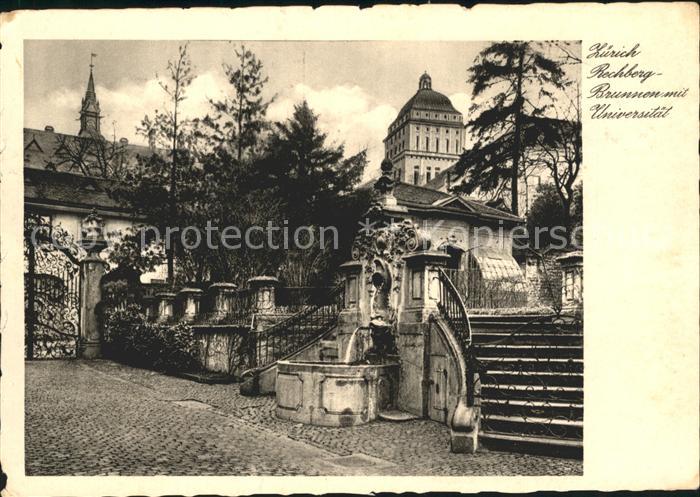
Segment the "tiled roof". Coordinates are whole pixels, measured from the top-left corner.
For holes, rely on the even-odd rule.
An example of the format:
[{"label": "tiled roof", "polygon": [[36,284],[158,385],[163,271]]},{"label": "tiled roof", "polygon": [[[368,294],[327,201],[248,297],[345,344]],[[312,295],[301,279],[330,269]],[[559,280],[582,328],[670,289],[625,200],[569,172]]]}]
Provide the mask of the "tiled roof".
[{"label": "tiled roof", "polygon": [[436,190],[406,183],[400,182],[396,182],[393,193],[399,203],[406,202],[428,205],[432,205],[437,201],[447,199],[453,196],[446,193]]},{"label": "tiled roof", "polygon": [[[48,130],[41,130],[29,128],[24,128],[24,167],[40,169],[54,168],[59,171],[67,172],[71,172],[71,167],[66,163],[62,163],[61,158],[55,153],[60,152],[61,141],[66,140],[77,139],[76,136],[56,132]],[[135,164],[137,155],[146,156],[151,154],[152,150],[146,146],[130,144],[123,145],[127,161]]]},{"label": "tiled roof", "polygon": [[398,115],[401,116],[413,109],[457,113],[457,111],[448,97],[438,92],[431,89],[419,89],[415,95],[408,100],[401,110]]},{"label": "tiled roof", "polygon": [[24,167],[24,194],[25,202],[31,204],[40,204],[46,206],[58,206],[79,209],[95,209],[128,213],[128,208],[122,203],[110,197],[109,192],[113,184],[110,180],[85,176],[86,175],[30,168]]},{"label": "tiled roof", "polygon": [[406,183],[396,182],[393,193],[400,205],[409,206],[421,206],[427,208],[443,209],[447,212],[457,212],[462,211],[463,214],[470,214],[479,216],[485,218],[506,220],[516,222],[523,222],[523,219],[508,212],[503,211],[487,206],[481,202],[463,195],[456,195],[443,192],[423,186],[412,185]]}]

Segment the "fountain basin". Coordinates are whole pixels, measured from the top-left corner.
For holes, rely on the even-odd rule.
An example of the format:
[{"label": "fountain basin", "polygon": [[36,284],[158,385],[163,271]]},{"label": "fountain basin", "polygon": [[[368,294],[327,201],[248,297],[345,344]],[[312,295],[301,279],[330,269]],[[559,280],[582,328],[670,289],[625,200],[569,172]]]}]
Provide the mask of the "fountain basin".
[{"label": "fountain basin", "polygon": [[277,366],[276,393],[277,404],[276,415],[280,418],[311,425],[345,427],[367,423],[377,418],[380,411],[389,408],[393,403],[394,395],[397,390],[399,366],[395,363],[374,365],[354,365],[328,362],[278,361]]}]

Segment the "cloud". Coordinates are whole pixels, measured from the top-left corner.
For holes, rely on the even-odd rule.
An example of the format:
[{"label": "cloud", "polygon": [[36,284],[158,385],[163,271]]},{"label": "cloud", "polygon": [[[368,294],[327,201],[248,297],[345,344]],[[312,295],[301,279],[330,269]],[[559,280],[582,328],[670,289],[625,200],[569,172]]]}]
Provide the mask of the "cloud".
[{"label": "cloud", "polygon": [[378,102],[359,86],[339,85],[328,88],[315,89],[304,84],[297,84],[278,96],[268,110],[268,116],[271,120],[280,121],[287,119],[292,115],[294,105],[306,99],[313,111],[319,115],[319,128],[328,135],[328,142],[336,145],[345,144],[346,155],[351,155],[367,148],[368,163],[363,180],[378,176],[380,163],[384,156],[383,139],[391,122],[397,116],[397,109],[390,105]]},{"label": "cloud", "polygon": [[[145,138],[136,134],[136,129],[145,115],[153,115],[156,109],[163,109],[167,102],[168,97],[159,84],[157,79],[153,78],[144,82],[129,82],[116,88],[109,88],[99,85],[95,87],[103,116],[102,125],[102,134],[109,139],[115,133],[117,139],[125,137],[132,143],[145,143]],[[42,109],[41,115],[28,115],[27,120],[29,127],[42,127],[47,124],[52,124],[58,132],[75,133],[79,130],[78,117],[83,91],[71,90],[62,87],[48,94],[46,101],[49,108]],[[210,110],[208,98],[221,99],[227,84],[223,77],[215,73],[209,72],[196,76],[187,90],[187,98],[182,104],[181,111],[183,119],[202,116]],[[50,123],[44,122],[45,115],[62,116]]]},{"label": "cloud", "polygon": [[[325,88],[313,88],[301,83],[280,92],[268,110],[268,118],[274,121],[282,121],[291,117],[294,105],[306,99],[311,107],[319,116],[319,128],[328,135],[328,144],[343,145],[348,156],[367,149],[368,165],[363,179],[378,176],[380,163],[384,156],[383,141],[388,127],[399,111],[392,106],[378,101],[357,85],[341,85]],[[162,109],[167,101],[167,96],[155,78],[143,82],[132,81],[112,89],[97,85],[96,90],[103,115],[102,134],[109,139],[115,133],[117,139],[124,137],[132,143],[145,144],[145,138],[136,133],[136,129],[145,115],[152,115],[156,109]],[[42,128],[47,124],[53,124],[57,131],[76,134],[80,126],[77,121],[80,105],[84,92],[62,88],[52,91],[46,98],[48,108],[44,107],[41,112],[27,115],[27,126]],[[222,99],[228,84],[223,75],[215,72],[206,72],[195,77],[187,91],[187,99],[183,102],[181,111],[184,118],[200,117],[211,111],[208,99]],[[50,123],[45,122],[45,115],[61,117]]]},{"label": "cloud", "polygon": [[448,96],[453,105],[458,111],[462,113],[465,121],[469,119],[469,108],[471,104],[471,100],[470,96],[466,93],[455,93]]}]

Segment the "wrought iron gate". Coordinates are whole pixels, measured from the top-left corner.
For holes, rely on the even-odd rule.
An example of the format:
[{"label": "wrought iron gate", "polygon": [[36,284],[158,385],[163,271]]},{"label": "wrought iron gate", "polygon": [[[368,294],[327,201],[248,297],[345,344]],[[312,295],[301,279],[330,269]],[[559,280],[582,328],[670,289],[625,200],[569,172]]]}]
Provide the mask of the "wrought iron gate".
[{"label": "wrought iron gate", "polygon": [[80,339],[80,268],[78,262],[80,250],[66,231],[59,227],[52,227],[49,221],[39,216],[28,215],[25,221],[25,353],[26,359],[63,358],[76,357]]}]

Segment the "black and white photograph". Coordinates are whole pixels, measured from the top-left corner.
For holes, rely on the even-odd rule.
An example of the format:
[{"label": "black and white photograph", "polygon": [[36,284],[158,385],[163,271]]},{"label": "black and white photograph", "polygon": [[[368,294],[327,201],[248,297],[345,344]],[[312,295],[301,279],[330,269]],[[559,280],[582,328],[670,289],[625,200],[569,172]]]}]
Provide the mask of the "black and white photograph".
[{"label": "black and white photograph", "polygon": [[0,13],[0,488],[1,497],[80,496],[436,493],[697,490],[700,452],[700,165],[698,161],[700,77],[697,3],[634,4],[414,5],[212,8],[66,8]]},{"label": "black and white photograph", "polygon": [[28,475],[576,475],[583,473],[583,210],[581,96],[581,45],[579,41],[388,42],[336,41],[147,41],[29,40],[24,49],[25,464]]}]

